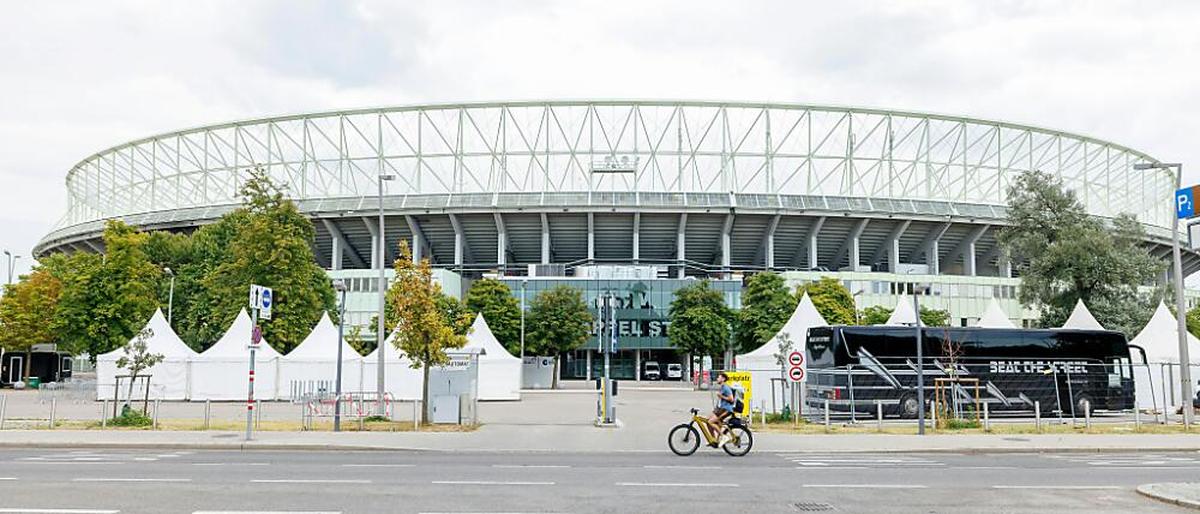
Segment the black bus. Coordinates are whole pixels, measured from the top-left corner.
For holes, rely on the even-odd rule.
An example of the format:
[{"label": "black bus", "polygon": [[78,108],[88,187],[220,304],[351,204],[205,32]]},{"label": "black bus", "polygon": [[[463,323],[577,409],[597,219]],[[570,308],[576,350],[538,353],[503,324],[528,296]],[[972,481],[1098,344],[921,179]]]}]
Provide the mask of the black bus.
[{"label": "black bus", "polygon": [[[972,404],[977,394],[981,403],[986,402],[990,411],[1033,411],[1035,404],[1045,413],[1058,411],[1082,416],[1085,404],[1096,410],[1121,410],[1134,408],[1134,384],[1128,344],[1123,334],[1111,331],[978,328],[972,327],[924,327],[922,332],[926,402],[931,400],[936,379],[955,376],[979,381],[959,381],[959,387],[943,380],[943,392],[957,395],[965,404]],[[916,328],[900,326],[833,326],[810,328],[807,335],[808,381],[806,404],[822,409],[827,400],[831,410],[875,413],[877,401],[882,404],[886,414],[915,418],[918,412],[917,383]]]}]

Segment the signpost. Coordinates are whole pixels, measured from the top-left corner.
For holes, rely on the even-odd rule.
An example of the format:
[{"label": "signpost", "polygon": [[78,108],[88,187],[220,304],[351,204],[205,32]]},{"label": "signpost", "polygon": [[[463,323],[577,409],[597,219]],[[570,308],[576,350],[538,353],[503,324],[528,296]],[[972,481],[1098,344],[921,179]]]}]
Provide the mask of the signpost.
[{"label": "signpost", "polygon": [[1194,393],[1190,367],[1190,358],[1187,340],[1186,315],[1186,305],[1184,297],[1184,282],[1179,241],[1179,220],[1197,217],[1195,201],[1200,187],[1195,185],[1187,188],[1181,188],[1182,164],[1137,164],[1134,169],[1165,169],[1176,168],[1175,180],[1177,189],[1174,202],[1177,216],[1174,221],[1172,233],[1174,277],[1174,284],[1176,300],[1176,311],[1180,365],[1181,369],[1180,377],[1181,383],[1183,421],[1185,429],[1190,428],[1194,418],[1194,411],[1192,401]]},{"label": "signpost", "polygon": [[253,419],[255,404],[254,396],[255,364],[255,356],[256,350],[262,339],[262,332],[258,322],[260,316],[269,320],[271,316],[271,310],[273,303],[273,289],[257,285],[251,284],[250,288],[249,305],[253,317],[251,340],[249,346],[249,359],[246,434],[245,441],[252,440],[253,430]]},{"label": "signpost", "polygon": [[795,420],[799,418],[801,404],[804,400],[802,392],[807,376],[806,364],[805,360],[804,353],[800,351],[791,351],[787,357],[788,369],[786,373],[787,378],[794,386],[792,389],[792,415]]}]

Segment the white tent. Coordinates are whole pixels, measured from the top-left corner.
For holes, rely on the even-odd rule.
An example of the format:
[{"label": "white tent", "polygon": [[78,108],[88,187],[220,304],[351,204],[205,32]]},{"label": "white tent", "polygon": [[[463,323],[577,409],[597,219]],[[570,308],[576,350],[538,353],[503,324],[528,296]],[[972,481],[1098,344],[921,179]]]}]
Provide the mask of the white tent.
[{"label": "white tent", "polygon": [[[1147,408],[1156,407],[1161,410],[1164,405],[1180,405],[1183,401],[1178,377],[1180,373],[1177,320],[1161,301],[1153,316],[1141,332],[1130,341],[1130,345],[1140,347],[1145,351],[1149,367],[1135,367],[1134,372],[1138,408]],[[1186,333],[1193,380],[1200,376],[1200,340],[1191,334]],[[1140,351],[1132,350],[1131,355],[1135,363],[1141,363]]]},{"label": "white tent", "polygon": [[[283,399],[293,399],[306,392],[325,391],[331,393],[335,390],[337,370],[338,330],[326,313],[321,318],[310,334],[294,349],[279,360],[278,398]],[[362,356],[343,340],[342,345],[342,375],[341,388],[343,392],[358,392],[364,390],[362,379]]]},{"label": "white tent", "polygon": [[[247,396],[247,385],[249,354],[253,323],[246,311],[242,309],[237,315],[224,335],[208,349],[192,360],[190,399],[199,401],[208,400],[220,401],[245,400]],[[275,400],[278,394],[278,366],[281,355],[264,339],[255,351],[255,398],[261,400]]]},{"label": "white tent", "polygon": [[883,324],[888,325],[901,325],[910,326],[915,325],[917,321],[916,314],[913,308],[911,299],[908,299],[906,295],[902,294],[899,298],[897,304],[888,320]]},{"label": "white tent", "polygon": [[[412,361],[404,354],[394,346],[396,332],[392,332],[385,342],[385,391],[390,394],[393,400],[417,400],[422,398],[422,370],[411,368]],[[374,389],[378,363],[378,348],[363,359],[363,376],[365,389]]]},{"label": "white tent", "polygon": [[736,357],[737,370],[751,372],[751,401],[756,408],[759,401],[763,401],[767,408],[781,409],[788,399],[782,396],[782,389],[776,391],[772,384],[772,379],[782,379],[782,369],[774,356],[779,350],[779,342],[786,334],[793,344],[793,350],[803,352],[807,360],[806,343],[807,330],[812,327],[828,325],[808,295],[804,294],[793,313],[784,325],[772,339],[755,350]]},{"label": "white tent", "polygon": [[493,334],[483,316],[478,314],[467,337],[467,343],[464,348],[463,352],[479,351],[478,392],[480,400],[520,400],[522,362],[520,358],[512,356],[500,343]]},{"label": "white tent", "polygon": [[1097,321],[1087,308],[1083,301],[1079,298],[1071,314],[1061,328],[1065,329],[1088,330],[1105,330],[1103,326]]},{"label": "white tent", "polygon": [[[147,342],[149,354],[162,354],[163,360],[147,370],[142,371],[139,375],[150,375],[149,399],[182,400],[188,398],[190,360],[198,354],[185,344],[171,328],[160,310],[156,310],[145,326],[154,333]],[[128,374],[127,370],[117,368],[116,361],[125,355],[122,348],[97,356],[97,396],[101,399],[113,398],[116,376]],[[122,399],[128,393],[121,390]],[[127,382],[122,382],[122,388],[127,387]],[[140,384],[135,391],[142,390]]]},{"label": "white tent", "polygon": [[1011,321],[1003,310],[998,300],[993,297],[989,302],[977,324],[978,327],[987,328],[1018,328]]}]

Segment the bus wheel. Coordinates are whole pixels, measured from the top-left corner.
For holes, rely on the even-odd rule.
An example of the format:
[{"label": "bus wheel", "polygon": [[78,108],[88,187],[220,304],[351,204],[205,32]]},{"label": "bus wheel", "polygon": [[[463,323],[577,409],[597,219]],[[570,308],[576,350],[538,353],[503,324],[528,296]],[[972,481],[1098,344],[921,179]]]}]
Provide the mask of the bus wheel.
[{"label": "bus wheel", "polygon": [[901,396],[897,408],[897,412],[900,417],[904,419],[916,419],[919,413],[920,405],[915,394],[911,393],[906,393]]}]

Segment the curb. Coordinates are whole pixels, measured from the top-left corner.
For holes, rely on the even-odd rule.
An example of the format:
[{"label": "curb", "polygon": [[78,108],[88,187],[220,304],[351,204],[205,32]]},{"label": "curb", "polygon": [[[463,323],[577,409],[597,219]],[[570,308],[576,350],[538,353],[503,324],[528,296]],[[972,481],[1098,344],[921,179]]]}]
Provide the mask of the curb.
[{"label": "curb", "polygon": [[1138,493],[1148,498],[1186,508],[1200,510],[1200,502],[1174,495],[1161,493],[1155,490],[1159,486],[1168,484],[1144,484],[1139,486],[1135,489]]}]

